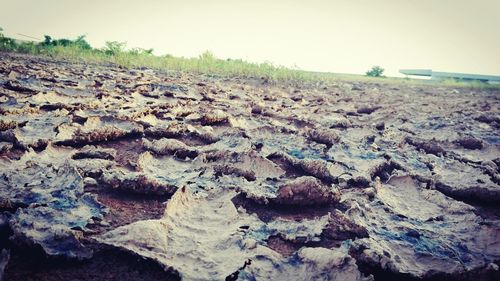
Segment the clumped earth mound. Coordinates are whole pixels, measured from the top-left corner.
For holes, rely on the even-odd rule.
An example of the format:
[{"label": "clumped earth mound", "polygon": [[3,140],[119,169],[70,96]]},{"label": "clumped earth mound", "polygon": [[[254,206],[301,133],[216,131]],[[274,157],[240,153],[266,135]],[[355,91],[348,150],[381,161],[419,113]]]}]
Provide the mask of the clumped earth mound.
[{"label": "clumped earth mound", "polygon": [[231,78],[64,62],[46,58],[1,53],[0,63],[0,280],[222,280],[499,280],[500,244],[500,140],[499,136],[500,94],[498,90],[368,82],[286,82],[270,83],[266,80]]}]

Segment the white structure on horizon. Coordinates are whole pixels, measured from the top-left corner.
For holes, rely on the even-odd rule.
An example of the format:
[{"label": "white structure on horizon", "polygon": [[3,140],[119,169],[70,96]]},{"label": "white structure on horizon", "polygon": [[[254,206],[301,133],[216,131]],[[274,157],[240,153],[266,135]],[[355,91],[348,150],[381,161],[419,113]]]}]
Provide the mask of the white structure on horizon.
[{"label": "white structure on horizon", "polygon": [[461,80],[470,81],[479,81],[487,83],[500,83],[500,76],[483,75],[475,74],[456,73],[446,72],[437,72],[430,69],[403,69],[398,72],[406,75],[417,76],[424,76],[429,77],[432,79],[442,80],[449,79]]}]

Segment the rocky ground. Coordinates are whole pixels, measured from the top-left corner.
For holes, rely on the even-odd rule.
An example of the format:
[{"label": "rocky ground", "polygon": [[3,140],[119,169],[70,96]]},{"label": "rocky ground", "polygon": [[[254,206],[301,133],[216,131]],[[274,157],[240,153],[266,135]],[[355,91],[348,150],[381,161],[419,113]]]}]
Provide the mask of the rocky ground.
[{"label": "rocky ground", "polygon": [[226,78],[99,65],[65,62],[46,58],[0,53],[0,275],[8,280],[278,280],[499,280],[500,244],[500,91],[384,82],[272,83],[263,79]]}]

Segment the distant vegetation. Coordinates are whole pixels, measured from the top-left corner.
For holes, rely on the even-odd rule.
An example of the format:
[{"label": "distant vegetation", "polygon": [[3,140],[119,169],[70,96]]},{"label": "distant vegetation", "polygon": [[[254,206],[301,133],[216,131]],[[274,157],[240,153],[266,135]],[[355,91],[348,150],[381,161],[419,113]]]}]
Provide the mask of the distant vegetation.
[{"label": "distant vegetation", "polygon": [[39,43],[17,40],[4,36],[0,31],[0,50],[3,51],[23,53],[48,55],[55,57],[73,60],[82,60],[94,62],[110,62],[126,67],[141,67],[145,66],[151,68],[212,74],[241,76],[242,77],[262,77],[269,80],[309,80],[314,78],[316,74],[304,71],[291,69],[281,66],[277,66],[267,62],[263,63],[252,63],[244,61],[240,59],[230,59],[224,60],[215,57],[211,52],[207,51],[195,58],[175,57],[171,55],[155,56],[152,49],[133,48],[129,49],[126,48],[126,43],[122,42],[110,41],[106,42],[104,48],[94,48],[85,40],[85,36],[80,36],[74,40],[68,39],[54,39],[50,36],[46,35],[45,40]]},{"label": "distant vegetation", "polygon": [[[75,61],[83,61],[100,63],[104,62],[113,63],[127,68],[142,67],[173,71],[179,71],[217,75],[262,78],[268,81],[286,80],[319,82],[324,81],[372,81],[383,81],[378,79],[383,73],[384,69],[377,66],[366,73],[367,77],[356,75],[344,75],[329,73],[320,73],[288,68],[267,62],[261,63],[253,63],[244,61],[240,59],[220,59],[214,56],[212,52],[207,51],[194,58],[177,57],[170,55],[157,56],[153,54],[153,49],[132,48],[127,49],[126,42],[108,41],[103,48],[93,48],[86,40],[84,35],[80,36],[75,39],[54,39],[47,34],[41,43],[17,40],[4,36],[0,27],[0,51],[13,52],[40,55],[47,55],[52,57]],[[399,78],[388,78],[383,80],[384,83],[429,83],[424,81]],[[485,85],[462,83],[457,82],[453,86],[470,87],[484,87]],[[448,83],[447,86],[452,86]]]},{"label": "distant vegetation", "polygon": [[384,69],[379,66],[373,66],[370,70],[366,72],[366,76],[373,77],[383,77]]}]

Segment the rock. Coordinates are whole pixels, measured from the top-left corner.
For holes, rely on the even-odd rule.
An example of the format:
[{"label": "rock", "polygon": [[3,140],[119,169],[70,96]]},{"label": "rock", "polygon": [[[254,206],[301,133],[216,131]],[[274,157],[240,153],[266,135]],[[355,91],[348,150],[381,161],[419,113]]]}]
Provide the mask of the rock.
[{"label": "rock", "polygon": [[99,181],[113,189],[125,191],[142,194],[146,194],[163,195],[172,194],[176,191],[178,187],[169,183],[166,183],[141,173],[135,173],[122,170],[111,170],[109,171],[105,171],[100,178]]},{"label": "rock", "polygon": [[18,126],[4,131],[0,131],[0,139],[12,143],[16,146],[26,150],[29,148],[40,150],[45,148],[51,140],[55,139],[57,134],[57,127],[62,124],[69,121],[67,114],[59,112],[52,112],[44,114],[38,113],[29,113],[24,115],[18,116],[14,119]]},{"label": "rock", "polygon": [[97,201],[96,197],[84,192],[84,181],[75,168],[62,159],[60,164],[50,158],[51,147],[48,152],[38,154],[32,151],[25,154],[19,160],[0,163],[2,174],[0,178],[0,198],[2,198],[1,207],[16,210],[9,222],[13,233],[11,238],[14,242],[23,246],[34,247],[40,246],[48,256],[61,256],[69,258],[83,259],[91,257],[92,251],[86,248],[79,242],[78,233],[88,231],[86,226],[96,220],[102,219],[106,208]]},{"label": "rock", "polygon": [[496,163],[490,160],[486,160],[486,161],[481,162],[481,166],[485,167],[486,168],[492,172],[493,173],[498,170],[498,167]]},{"label": "rock", "polygon": [[321,235],[329,223],[329,214],[318,218],[310,219],[302,219],[297,221],[286,219],[276,219],[269,222],[266,227],[255,232],[249,234],[253,236],[265,236],[269,237],[274,236],[279,236],[283,239],[291,242],[298,243],[318,242],[321,241]]},{"label": "rock", "polygon": [[345,129],[351,127],[352,125],[351,121],[344,116],[335,116],[331,118],[327,118],[327,121],[329,128],[333,129],[336,128],[341,129]]},{"label": "rock", "polygon": [[0,131],[5,131],[7,130],[16,128],[18,124],[17,123],[16,121],[12,120],[5,119],[1,119],[0,122]]},{"label": "rock", "polygon": [[476,117],[477,122],[478,121],[486,123],[500,123],[500,118],[498,115],[492,114],[482,114]]},{"label": "rock", "polygon": [[356,112],[360,114],[370,114],[381,108],[380,106],[365,106],[367,107],[362,107],[358,108]]},{"label": "rock", "polygon": [[4,88],[14,91],[24,94],[34,94],[38,92],[36,88],[30,87],[31,86],[27,83],[23,83],[22,81],[18,80],[8,80],[10,81],[6,81],[3,85]]},{"label": "rock", "polygon": [[417,183],[408,176],[392,177],[388,184],[381,184],[376,195],[377,199],[370,202],[366,199],[362,199],[356,191],[343,193],[344,204],[351,204],[350,210],[345,211],[349,218],[365,228],[368,234],[366,238],[356,239],[350,252],[359,264],[370,266],[395,273],[404,274],[414,278],[430,278],[446,275],[462,275],[486,267],[489,262],[500,256],[500,249],[495,237],[499,234],[499,229],[498,221],[489,226],[483,225],[483,219],[475,215],[473,207],[445,196],[436,190],[420,189]]},{"label": "rock", "polygon": [[482,149],[484,145],[482,140],[472,137],[464,137],[455,141],[456,143],[465,148],[468,149],[474,150],[475,149]]},{"label": "rock", "polygon": [[253,105],[252,103],[251,112],[253,114],[262,114],[264,110],[265,106],[265,104],[263,103],[254,103]]},{"label": "rock", "polygon": [[366,145],[360,144],[356,146],[346,147],[345,146],[335,150],[331,149],[328,153],[328,155],[331,159],[335,159],[336,166],[336,171],[333,180],[337,179],[346,183],[348,187],[363,187],[365,188],[370,186],[373,178],[377,175],[378,171],[383,170],[384,167],[389,166],[387,161],[383,156],[383,154],[377,151],[372,151],[366,148]]},{"label": "rock", "polygon": [[[364,278],[353,261],[344,250],[332,250],[321,248],[303,248],[288,260],[270,249],[262,245],[262,241],[272,235],[279,235],[293,241],[315,241],[328,221],[328,215],[318,220],[303,220],[299,222],[277,220],[266,225],[254,216],[248,215],[244,211],[236,209],[230,199],[236,194],[228,191],[194,195],[186,188],[178,190],[168,202],[164,217],[158,220],[147,220],[120,227],[97,237],[97,241],[121,248],[157,262],[166,269],[174,270],[185,280],[237,280],[273,279],[277,276],[291,278],[299,276],[315,279],[321,276],[328,276],[327,280],[338,280],[335,278],[347,278],[351,280],[373,280]],[[185,236],[189,235],[191,243],[186,243]]]},{"label": "rock", "polygon": [[[247,247],[252,240],[247,234],[251,229],[257,229],[261,224],[257,218],[238,211],[230,200],[235,194],[231,192],[218,192],[207,197],[193,195],[188,189],[179,189],[168,202],[164,217],[158,220],[149,220],[141,221],[117,228],[96,238],[100,242],[127,250],[149,259],[156,261],[166,269],[172,269],[179,273],[180,277],[186,280],[224,280],[226,276],[237,270],[249,259],[253,257],[254,250]],[[186,236],[190,237],[190,243],[186,243]]]},{"label": "rock", "polygon": [[84,180],[84,186],[87,187],[93,187],[97,186],[97,181],[93,178],[89,177],[85,177]]},{"label": "rock", "polygon": [[356,91],[360,91],[364,89],[358,85],[353,85],[351,89],[351,90]]},{"label": "rock", "polygon": [[[474,167],[457,160],[448,159],[446,160],[433,158],[431,162],[433,166],[433,170],[436,176],[436,189],[451,197],[459,199],[470,199],[481,200],[487,202],[496,202],[500,201],[500,189],[497,183],[493,181],[494,177],[492,177],[479,168]],[[461,175],[461,177],[457,177],[452,175]]]},{"label": "rock", "polygon": [[304,176],[291,181],[278,187],[277,196],[273,201],[278,204],[289,205],[299,205],[303,206],[310,205],[319,205],[332,204],[338,202],[340,199],[339,191],[335,189],[323,184],[316,178],[308,176]]},{"label": "rock", "polygon": [[173,122],[166,126],[154,126],[146,129],[144,135],[157,138],[175,138],[190,137],[194,137],[199,139],[207,144],[210,144],[218,141],[219,139],[214,133],[210,126],[198,127],[197,129],[196,127],[180,123]]},{"label": "rock", "polygon": [[86,146],[81,149],[81,150],[77,152],[72,155],[72,159],[78,160],[81,159],[99,159],[110,160],[114,160],[116,156],[116,150],[112,149],[108,149],[98,148],[94,146]]},{"label": "rock", "polygon": [[[50,256],[61,256],[80,260],[87,259],[92,257],[92,250],[83,246],[79,240],[81,230],[88,231],[84,226],[91,222],[91,218],[102,219],[100,212],[101,207],[97,205],[97,209],[88,209],[79,207],[84,210],[78,210],[56,211],[52,205],[51,207],[40,207],[19,209],[12,218],[10,223],[13,234],[10,239],[20,245],[35,248],[39,246],[43,249],[46,254]],[[93,198],[86,195],[83,200],[95,205],[99,204]]]},{"label": "rock", "polygon": [[155,157],[149,152],[145,152],[138,156],[136,171],[130,171],[122,167],[112,167],[107,169],[102,172],[99,182],[113,189],[135,193],[155,195],[166,195],[173,194],[176,190],[184,185],[188,182],[196,182],[196,179],[201,179],[200,174],[202,170],[199,170],[198,162],[194,161],[180,161],[170,156],[165,156]]},{"label": "rock", "polygon": [[205,113],[200,120],[202,125],[214,125],[228,122],[229,115],[221,110],[213,110],[213,111]]},{"label": "rock", "polygon": [[292,256],[285,259],[279,255],[260,255],[244,266],[231,280],[262,280],[332,280],[373,281],[373,276],[365,277],[358,269],[355,260],[341,249],[311,248],[304,247]]},{"label": "rock", "polygon": [[89,117],[83,126],[77,126],[72,128],[68,127],[64,127],[64,131],[61,126],[59,130],[60,139],[57,143],[59,144],[73,146],[80,146],[107,141],[116,140],[122,138],[134,136],[141,136],[144,130],[142,126],[136,123],[111,117]]},{"label": "rock", "polygon": [[375,124],[375,128],[380,131],[383,131],[385,128],[385,123],[381,121],[382,122],[379,122]]},{"label": "rock", "polygon": [[182,159],[186,158],[186,157],[190,158],[194,158],[198,156],[198,151],[194,148],[189,147],[181,141],[174,139],[163,138],[159,140],[154,140],[151,142],[146,139],[143,139],[143,144],[145,148],[159,154],[164,155],[174,155]]},{"label": "rock", "polygon": [[313,130],[308,130],[307,135],[308,138],[319,143],[324,144],[330,146],[339,142],[340,141],[340,137],[338,135],[335,130],[329,129],[311,129]]},{"label": "rock", "polygon": [[329,216],[328,225],[323,231],[323,236],[334,240],[343,241],[349,239],[364,238],[368,237],[368,233],[365,227],[361,226],[344,214],[338,210],[335,210],[335,212]]},{"label": "rock", "polygon": [[436,155],[438,156],[445,153],[445,151],[444,150],[436,140],[426,140],[410,137],[406,137],[406,142],[414,146],[419,149],[421,149],[427,153]]},{"label": "rock", "polygon": [[250,170],[246,170],[246,169],[235,167],[231,165],[215,165],[214,168],[215,175],[232,175],[239,176],[244,178],[248,181],[254,181],[256,180],[256,176],[254,172]]},{"label": "rock", "polygon": [[0,153],[4,153],[12,149],[13,148],[13,144],[12,143],[0,141]]},{"label": "rock", "polygon": [[489,264],[487,269],[489,269],[493,271],[497,271],[499,270],[499,266],[498,265],[494,263],[491,263]]},{"label": "rock", "polygon": [[163,125],[153,126],[150,127],[145,129],[145,135],[157,138],[176,138],[188,135],[190,131],[187,125],[180,123],[172,122],[167,125]]},{"label": "rock", "polygon": [[279,159],[289,165],[303,172],[304,174],[309,175],[328,182],[333,182],[337,179],[332,173],[332,171],[335,167],[329,163],[323,160],[317,159],[297,159],[279,152],[271,154],[268,158],[274,158]]}]

